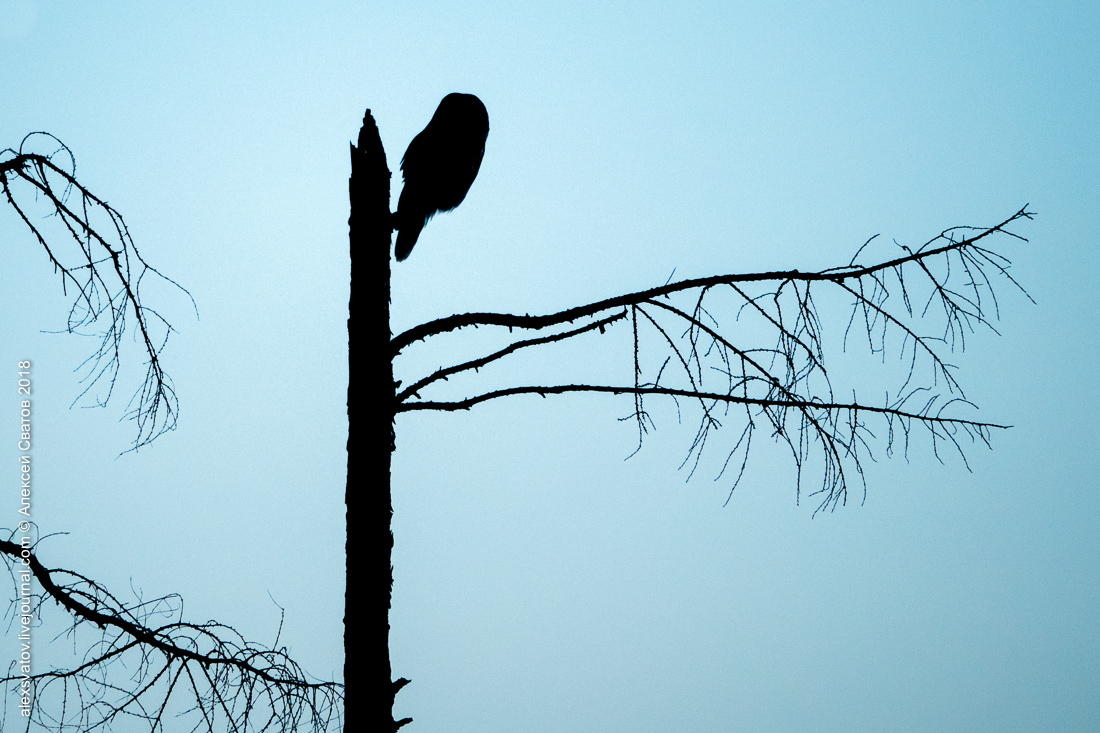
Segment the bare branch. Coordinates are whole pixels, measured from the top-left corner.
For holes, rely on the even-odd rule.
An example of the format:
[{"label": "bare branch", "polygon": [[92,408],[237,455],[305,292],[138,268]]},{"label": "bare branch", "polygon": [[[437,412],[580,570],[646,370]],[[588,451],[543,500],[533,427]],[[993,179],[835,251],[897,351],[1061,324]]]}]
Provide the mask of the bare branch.
[{"label": "bare branch", "polygon": [[440,369],[398,393],[395,399],[400,402],[417,395],[420,390],[434,382],[447,379],[455,374],[471,370],[476,370],[517,351],[523,348],[560,341],[595,330],[603,332],[606,327],[627,316],[624,311],[574,329],[545,337],[518,341],[492,354],[451,367]]},{"label": "bare branch", "polygon": [[[1000,232],[1027,241],[1004,228],[1021,218],[1031,219],[1034,215],[1025,208],[994,227],[978,230],[978,234],[956,242],[949,237],[958,230],[973,230],[973,227],[956,227],[946,230],[918,250],[901,257],[868,267],[851,265],[806,273],[795,270],[758,273],[720,275],[686,280],[599,301],[588,305],[571,308],[556,313],[538,316],[491,313],[475,313],[457,314],[418,325],[393,338],[390,347],[395,355],[414,342],[436,335],[472,326],[496,326],[537,330],[550,326],[569,322],[607,310],[636,304],[682,291],[743,282],[792,281],[814,282],[819,281],[842,282],[848,279],[857,279],[899,267],[907,263],[930,259],[942,254],[972,246],[985,237]],[[933,249],[928,246],[941,239],[949,240],[948,244]]]},{"label": "bare branch", "polygon": [[[121,361],[122,340],[132,316],[146,360],[146,376],[128,404],[126,416],[135,421],[138,433],[130,450],[138,449],[176,426],[178,403],[172,383],[159,359],[173,328],[158,312],[142,304],[141,286],[149,274],[174,286],[190,298],[186,290],[148,264],[137,249],[121,215],[105,201],[94,195],[75,178],[75,162],[70,150],[49,133],[33,133],[25,137],[18,150],[0,150],[0,186],[7,201],[45,251],[56,272],[60,274],[64,293],[71,287],[75,292],[65,331],[78,334],[89,328],[99,329],[100,346],[77,368],[85,370],[84,388],[74,403],[91,396],[94,405],[106,405],[114,391]],[[16,194],[19,181],[33,190],[35,201],[45,201],[47,219],[54,219],[62,228],[62,240],[76,246],[63,252],[32,218],[29,207]],[[24,152],[29,142],[48,140],[57,147],[51,154]]]},{"label": "bare branch", "polygon": [[[125,604],[96,582],[71,571],[45,568],[34,553],[11,541],[0,541],[0,547],[14,581],[16,574],[30,573],[38,582],[44,595],[37,596],[32,615],[40,624],[43,601],[52,599],[73,618],[66,634],[72,636],[87,626],[99,627],[99,637],[76,666],[28,675],[18,674],[14,661],[1,683],[16,687],[27,678],[32,692],[31,720],[51,729],[110,730],[114,720],[125,717],[144,721],[151,732],[165,731],[164,718],[169,709],[173,718],[199,718],[192,730],[219,731],[325,731],[341,720],[343,685],[334,682],[310,681],[282,647],[268,648],[246,641],[231,627],[212,621],[200,624],[184,622],[178,595]],[[121,666],[125,683],[111,683],[111,671]],[[79,706],[57,705],[73,696],[80,700]],[[14,695],[8,697],[4,712],[6,719]],[[189,683],[187,691],[178,684],[184,676]],[[166,620],[157,627],[149,624],[158,618]],[[186,700],[177,699],[183,689]]]},{"label": "bare branch", "polygon": [[500,389],[461,400],[449,402],[416,402],[403,404],[397,408],[397,412],[408,412],[420,410],[454,411],[467,410],[480,403],[493,399],[522,394],[536,394],[544,397],[551,394],[563,394],[571,392],[594,392],[616,394],[647,394],[686,397],[735,404],[743,404],[765,407],[809,409],[827,411],[834,410],[877,413],[898,419],[927,421],[973,428],[1007,429],[1011,426],[945,417],[927,412],[909,412],[893,407],[878,407],[856,403],[830,403],[801,400],[753,399],[734,395],[658,387],[611,386],[578,384],[573,385],[529,386]]},{"label": "bare branch", "polygon": [[[717,474],[719,479],[736,455],[744,451],[734,488],[744,474],[754,430],[766,424],[772,437],[788,446],[797,469],[800,496],[803,464],[814,454],[822,461],[821,509],[845,503],[850,474],[861,476],[875,438],[865,421],[874,419],[885,423],[884,444],[888,456],[898,447],[907,454],[913,424],[924,426],[937,459],[948,444],[966,460],[959,437],[988,444],[991,431],[1008,426],[964,418],[952,413],[968,403],[945,352],[965,346],[965,334],[982,325],[991,329],[999,310],[991,276],[1004,276],[1016,289],[1021,286],[1008,275],[1009,260],[979,244],[996,232],[1027,241],[1005,228],[1014,221],[1034,216],[1024,208],[998,225],[989,228],[957,227],[945,230],[916,250],[902,247],[904,254],[867,267],[854,263],[813,273],[790,271],[700,278],[673,283],[542,316],[499,314],[462,314],[420,325],[390,340],[394,354],[417,340],[468,326],[496,325],[510,328],[541,329],[614,311],[614,319],[628,313],[633,324],[628,357],[633,365],[633,384],[506,385],[464,398],[429,398],[420,391],[458,371],[474,368],[522,347],[551,341],[593,329],[592,324],[554,336],[523,341],[483,359],[439,370],[400,393],[396,412],[465,410],[485,401],[522,394],[548,395],[581,392],[632,395],[634,406],[631,418],[638,426],[639,446],[653,423],[643,399],[655,395],[671,397],[680,410],[679,398],[688,398],[700,407],[699,424],[684,461],[694,473],[711,435],[729,419],[731,409],[744,426]],[[869,352],[884,359],[888,351],[897,353],[905,370],[900,386],[872,405],[853,393],[851,401],[835,399],[831,372],[826,368],[824,334],[817,303],[823,294],[844,299],[850,308],[844,343],[855,325],[865,333]],[[714,315],[730,295],[736,320],[748,321],[735,339]],[[911,305],[913,288],[928,288],[928,300],[918,314]],[[931,336],[917,329],[916,318],[940,322],[941,333]],[[753,345],[761,331],[775,335],[771,345]],[[860,247],[857,256],[867,249],[873,238]]]}]

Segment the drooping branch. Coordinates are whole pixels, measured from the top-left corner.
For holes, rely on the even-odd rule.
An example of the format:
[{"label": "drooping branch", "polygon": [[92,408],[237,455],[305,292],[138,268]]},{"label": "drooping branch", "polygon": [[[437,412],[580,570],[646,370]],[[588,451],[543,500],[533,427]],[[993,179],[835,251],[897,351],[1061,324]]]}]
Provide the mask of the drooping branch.
[{"label": "drooping branch", "polygon": [[[737,411],[744,426],[721,467],[719,478],[739,454],[743,474],[753,433],[763,417],[772,437],[789,447],[797,469],[799,487],[804,463],[815,453],[823,462],[820,509],[846,502],[849,473],[861,476],[875,437],[866,420],[884,421],[886,453],[891,454],[898,443],[907,453],[912,427],[923,425],[938,459],[941,444],[950,444],[966,461],[960,436],[989,445],[991,430],[1008,427],[957,415],[959,408],[975,406],[968,401],[944,352],[965,348],[965,335],[982,325],[991,329],[1000,312],[991,278],[999,276],[1023,291],[1008,272],[1010,261],[984,246],[986,238],[998,233],[1026,241],[1006,228],[1017,220],[1034,216],[1024,208],[998,225],[986,228],[956,227],[944,231],[916,250],[903,247],[904,255],[867,266],[855,264],[809,273],[792,271],[696,278],[632,293],[542,316],[479,313],[456,315],[414,327],[390,341],[394,354],[418,340],[468,326],[542,329],[589,318],[600,320],[538,339],[519,340],[484,357],[437,370],[397,394],[398,412],[468,409],[485,401],[524,394],[550,395],[582,392],[632,395],[640,443],[653,421],[644,403],[647,397],[687,398],[698,404],[702,416],[684,464],[693,459],[692,474],[712,434]],[[634,384],[514,384],[485,389],[472,396],[433,398],[425,390],[435,390],[452,374],[477,368],[518,350],[598,330],[602,334],[624,318],[630,319]],[[853,389],[851,401],[835,397],[832,371],[826,368],[825,330],[817,305],[823,297],[847,301],[849,311],[843,333],[844,346],[854,329],[864,331],[868,350],[882,359],[896,350],[905,370],[898,387],[872,403],[858,398]],[[913,294],[926,288],[929,294],[919,310],[913,307]],[[941,324],[939,334],[924,332],[928,322]],[[771,344],[759,345],[759,333],[771,334]],[[727,319],[739,322],[735,337]]]},{"label": "drooping branch", "polygon": [[[32,710],[26,726],[33,721],[49,729],[110,730],[117,719],[139,719],[153,732],[177,729],[165,727],[165,718],[192,717],[192,730],[218,731],[231,730],[280,731],[327,731],[332,724],[339,730],[344,686],[335,682],[311,681],[279,644],[278,633],[271,649],[247,641],[231,627],[212,621],[196,625],[182,620],[182,604],[177,595],[127,604],[91,579],[71,571],[44,567],[34,552],[6,539],[0,545],[11,575],[30,573],[38,582],[43,594],[35,596],[31,617],[41,624],[43,603],[50,599],[66,610],[71,619],[66,635],[74,636],[82,630],[98,627],[98,638],[75,666],[27,675],[17,674],[14,661],[1,683],[16,688],[27,678],[31,687]],[[14,695],[5,697],[4,720],[8,716]],[[74,698],[78,705],[62,704]]]},{"label": "drooping branch", "polygon": [[[105,405],[112,397],[120,367],[123,338],[132,316],[146,360],[146,376],[127,406],[127,416],[136,422],[137,432],[131,450],[138,449],[175,426],[179,406],[172,383],[159,358],[173,329],[166,319],[142,302],[142,283],[149,274],[174,286],[190,298],[186,290],[148,264],[140,254],[120,213],[76,180],[74,158],[68,148],[49,133],[33,133],[25,137],[18,150],[0,150],[0,186],[6,200],[44,250],[56,273],[60,274],[64,293],[75,290],[66,326],[68,333],[79,333],[87,329],[99,329],[99,348],[82,363],[84,388],[75,401],[91,396],[96,405]],[[33,193],[34,202],[45,202],[43,223],[32,212],[32,205],[24,202],[18,192],[20,182]],[[50,154],[27,152],[28,144],[44,140],[57,147]],[[50,222],[60,227],[59,237],[49,233],[45,226]]]}]

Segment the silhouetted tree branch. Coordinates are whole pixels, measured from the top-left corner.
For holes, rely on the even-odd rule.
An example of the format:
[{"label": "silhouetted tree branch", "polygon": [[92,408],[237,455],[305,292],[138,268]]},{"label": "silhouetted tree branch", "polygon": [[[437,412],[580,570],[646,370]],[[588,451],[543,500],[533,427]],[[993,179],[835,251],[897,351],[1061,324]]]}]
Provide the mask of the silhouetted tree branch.
[{"label": "silhouetted tree branch", "polygon": [[[43,610],[50,599],[68,614],[67,627],[55,636],[71,638],[78,662],[36,673],[16,659],[0,682],[14,694],[5,696],[0,730],[41,728],[58,731],[109,731],[126,718],[155,733],[185,725],[191,731],[325,731],[343,719],[343,684],[310,680],[279,644],[279,633],[271,647],[249,642],[230,626],[213,621],[195,624],[184,620],[180,596],[172,595],[148,601],[125,602],[92,579],[69,570],[45,568],[25,535],[29,522],[20,525],[24,544],[0,540],[0,549],[16,589],[9,627],[44,630]],[[158,312],[142,303],[142,286],[150,274],[189,295],[186,290],[150,266],[139,253],[120,214],[76,180],[74,158],[67,147],[48,133],[31,133],[17,149],[0,150],[0,186],[5,198],[39,243],[61,278],[64,293],[74,292],[66,329],[73,333],[99,329],[99,348],[83,364],[85,386],[77,400],[92,394],[95,404],[106,405],[114,391],[121,363],[123,335],[132,321],[147,360],[145,379],[129,403],[127,415],[137,423],[137,435],[130,450],[136,450],[175,427],[179,402],[159,357],[173,328]],[[28,143],[46,141],[55,148],[49,155],[27,151]],[[15,714],[13,701],[28,702]],[[35,579],[42,592],[30,592]]]},{"label": "silhouetted tree branch", "polygon": [[6,695],[2,724],[3,730],[30,729],[32,722],[50,730],[106,731],[123,719],[138,719],[152,732],[185,729],[196,731],[325,731],[342,717],[343,684],[310,680],[279,644],[279,633],[271,648],[247,641],[232,627],[212,621],[198,624],[183,621],[182,600],[175,594],[150,601],[123,602],[100,584],[71,570],[45,568],[33,551],[4,539],[0,548],[16,588],[28,573],[37,580],[42,592],[35,595],[29,619],[18,619],[25,627],[40,624],[44,602],[51,600],[68,612],[72,622],[61,635],[83,640],[84,656],[71,667],[24,675],[14,661],[0,682],[15,692],[26,678],[31,686],[31,713],[24,726],[17,723],[19,716],[10,709],[19,695]]},{"label": "silhouetted tree branch", "polygon": [[[1008,274],[1009,261],[991,250],[978,246],[977,242],[992,234],[1001,233],[1023,241],[1027,240],[1007,230],[1007,226],[1022,218],[1032,219],[1035,213],[1026,211],[1026,206],[1000,224],[987,228],[963,226],[949,228],[914,252],[904,247],[907,255],[867,267],[855,265],[855,256],[849,265],[817,272],[804,273],[797,270],[758,273],[718,275],[686,280],[616,297],[542,316],[484,313],[457,314],[418,325],[393,338],[390,349],[396,355],[413,343],[440,334],[472,326],[492,325],[510,328],[539,329],[572,321],[618,307],[638,304],[656,298],[687,290],[705,290],[720,285],[773,281],[784,283],[827,281],[841,284],[848,279],[862,280],[867,277],[880,288],[885,285],[881,278],[885,272],[895,271],[901,281],[901,271],[905,264],[916,263],[935,281],[934,277],[922,263],[941,255],[959,254],[963,269],[972,269],[983,275],[983,283],[969,283],[974,289],[983,284],[992,290],[984,269],[988,266],[1020,287]],[[981,300],[979,296],[972,305],[976,312],[965,314],[986,322],[980,311]],[[956,240],[955,235],[967,231],[978,231],[974,236]],[[857,251],[856,256],[870,243],[873,237]],[[957,295],[952,291],[944,291],[943,296]],[[937,247],[931,246],[942,240],[947,243]]]},{"label": "silhouetted tree branch", "polygon": [[[434,371],[397,392],[397,412],[468,409],[488,400],[524,394],[542,395],[588,392],[632,395],[640,443],[653,424],[643,400],[652,395],[691,399],[700,407],[700,422],[686,460],[694,471],[709,439],[725,420],[738,415],[743,426],[718,475],[739,458],[740,468],[730,492],[743,475],[753,435],[762,419],[773,437],[789,447],[798,472],[798,488],[806,459],[816,452],[824,463],[819,510],[846,502],[850,472],[863,476],[863,458],[873,458],[868,418],[878,418],[886,426],[885,449],[890,454],[899,438],[907,451],[913,427],[923,427],[931,439],[933,453],[939,458],[941,446],[949,445],[965,459],[961,438],[988,444],[992,430],[1008,426],[959,417],[957,409],[970,404],[943,353],[965,348],[966,334],[1000,317],[992,278],[999,277],[1024,292],[1008,272],[1009,261],[985,245],[994,234],[1024,240],[1008,228],[1014,223],[1033,216],[1025,207],[999,224],[987,228],[955,227],[944,231],[915,250],[902,246],[904,255],[866,266],[855,261],[872,240],[862,246],[848,265],[814,272],[788,271],[719,275],[676,282],[540,316],[493,313],[458,314],[413,327],[390,341],[394,356],[418,341],[472,326],[538,330],[589,320],[583,325],[535,339],[520,340],[485,356]],[[597,331],[602,334],[619,321],[630,321],[634,384],[545,384],[510,386],[456,399],[424,399],[421,391],[461,372],[475,370],[524,348],[569,339]],[[824,328],[816,305],[823,289],[848,301],[844,344],[855,327],[864,332],[870,352],[884,357],[891,348],[909,365],[899,386],[874,403],[858,399],[853,389],[851,400],[837,399],[826,364]],[[717,308],[738,322],[738,338],[724,334]],[[922,333],[918,322],[939,319],[939,333]],[[772,344],[755,343],[759,333],[771,334]],[[913,298],[921,293],[922,307],[914,309]],[[644,335],[647,330],[657,337],[655,344]]]},{"label": "silhouetted tree branch", "polygon": [[[68,333],[79,333],[87,329],[99,329],[100,345],[82,364],[84,388],[76,401],[90,395],[95,405],[105,405],[112,397],[119,371],[122,340],[132,316],[147,361],[145,378],[127,405],[127,416],[136,422],[137,434],[130,450],[138,449],[177,425],[178,402],[172,383],[159,358],[173,329],[169,322],[142,301],[142,282],[150,274],[175,286],[190,297],[186,290],[148,264],[137,249],[119,212],[87,189],[75,178],[75,160],[69,148],[47,132],[27,134],[17,149],[0,150],[0,186],[7,201],[30,230],[61,277],[64,292],[75,291],[66,326]],[[29,145],[45,143],[55,148],[48,154],[29,152]],[[32,202],[24,202],[19,190],[27,191]],[[37,213],[35,208],[45,208],[44,214]]]}]

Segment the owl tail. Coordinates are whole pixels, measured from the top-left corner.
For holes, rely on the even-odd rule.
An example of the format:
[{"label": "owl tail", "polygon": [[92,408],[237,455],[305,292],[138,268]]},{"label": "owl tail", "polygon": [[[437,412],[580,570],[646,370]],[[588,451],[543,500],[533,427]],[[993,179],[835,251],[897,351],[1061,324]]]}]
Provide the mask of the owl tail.
[{"label": "owl tail", "polygon": [[427,219],[420,217],[405,217],[400,229],[399,228],[395,249],[395,256],[397,261],[403,261],[408,257],[416,243]]}]

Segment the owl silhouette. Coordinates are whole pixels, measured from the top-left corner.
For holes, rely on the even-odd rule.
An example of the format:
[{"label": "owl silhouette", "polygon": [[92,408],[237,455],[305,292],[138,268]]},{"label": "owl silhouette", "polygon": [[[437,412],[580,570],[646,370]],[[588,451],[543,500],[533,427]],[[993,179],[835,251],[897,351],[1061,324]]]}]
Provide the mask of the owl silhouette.
[{"label": "owl silhouette", "polygon": [[398,233],[395,250],[396,260],[401,261],[408,257],[427,221],[437,213],[452,210],[463,201],[479,170],[483,158],[489,127],[487,111],[480,99],[472,94],[452,93],[443,98],[429,123],[410,143],[401,162],[404,184],[398,203],[396,222]]}]

